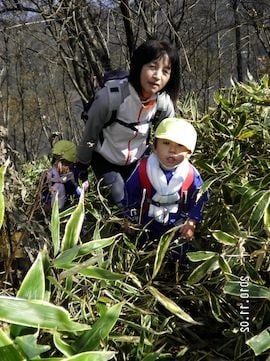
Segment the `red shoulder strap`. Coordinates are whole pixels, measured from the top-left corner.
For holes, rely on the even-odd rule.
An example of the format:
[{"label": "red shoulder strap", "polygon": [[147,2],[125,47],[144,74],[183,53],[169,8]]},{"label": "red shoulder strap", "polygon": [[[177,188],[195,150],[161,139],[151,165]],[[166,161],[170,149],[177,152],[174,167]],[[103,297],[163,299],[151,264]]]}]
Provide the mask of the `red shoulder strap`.
[{"label": "red shoulder strap", "polygon": [[148,176],[147,173],[146,167],[147,163],[147,158],[142,158],[140,161],[138,169],[139,174],[139,178],[141,186],[144,189],[146,189],[146,196],[149,198],[151,195],[151,189],[152,189],[150,181]]},{"label": "red shoulder strap", "polygon": [[[144,158],[140,160],[140,161],[138,169],[140,182],[142,188],[146,189],[146,191],[147,197],[151,197],[151,191],[152,187],[147,174],[146,168],[147,162],[147,158]],[[194,178],[194,170],[191,164],[189,166],[188,174],[181,188],[181,193],[187,192],[189,188],[193,182]]]},{"label": "red shoulder strap", "polygon": [[194,170],[191,164],[189,164],[189,167],[188,174],[181,188],[181,193],[187,192],[189,188],[193,182],[194,178]]}]

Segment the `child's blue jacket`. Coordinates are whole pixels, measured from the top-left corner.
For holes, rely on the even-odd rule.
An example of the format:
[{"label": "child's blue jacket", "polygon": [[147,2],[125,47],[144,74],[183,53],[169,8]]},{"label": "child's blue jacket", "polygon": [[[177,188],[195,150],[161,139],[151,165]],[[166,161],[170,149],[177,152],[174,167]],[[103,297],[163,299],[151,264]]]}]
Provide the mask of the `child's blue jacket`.
[{"label": "child's blue jacket", "polygon": [[[159,236],[174,226],[183,223],[188,218],[193,219],[200,223],[202,222],[202,213],[204,204],[208,201],[208,193],[200,194],[200,190],[203,183],[202,179],[197,169],[192,165],[194,172],[194,178],[192,183],[187,192],[187,201],[184,209],[180,204],[177,213],[170,213],[168,223],[165,225],[156,221],[148,216],[148,211],[142,211],[141,224],[143,226],[147,225],[148,230]],[[143,195],[143,189],[140,181],[139,170],[138,172],[139,163],[125,184],[125,195],[122,203],[125,210],[123,214],[134,223],[138,223]],[[163,170],[168,183],[174,172],[171,170]],[[156,192],[152,186],[152,197]]]}]

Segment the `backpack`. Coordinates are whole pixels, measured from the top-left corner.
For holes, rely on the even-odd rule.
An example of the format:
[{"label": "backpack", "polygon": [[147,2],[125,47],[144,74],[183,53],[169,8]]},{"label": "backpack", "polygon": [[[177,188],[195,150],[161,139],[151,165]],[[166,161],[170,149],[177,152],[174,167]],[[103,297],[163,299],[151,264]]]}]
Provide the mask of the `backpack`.
[{"label": "backpack", "polygon": [[[142,158],[139,164],[138,168],[139,180],[142,188],[146,190],[146,194],[145,201],[143,207],[143,211],[146,212],[148,208],[149,204],[153,203],[152,196],[152,190],[153,188],[148,177],[146,168],[147,162],[147,158]],[[191,164],[189,164],[189,168],[187,176],[185,180],[182,185],[181,189],[179,190],[180,200],[181,211],[186,212],[188,190],[193,182],[194,178],[194,170]],[[157,206],[159,205],[155,203],[156,207]]]},{"label": "backpack", "polygon": [[[123,100],[122,97],[120,88],[120,84],[128,81],[128,75],[129,75],[128,71],[120,69],[118,69],[114,70],[106,71],[103,78],[103,82],[101,86],[102,87],[108,87],[110,96],[110,104],[111,109],[114,109],[120,105]],[[83,102],[83,110],[81,114],[81,119],[85,122],[85,124],[88,119],[88,112],[95,98],[95,93],[88,102]]]},{"label": "backpack", "polygon": [[[108,91],[109,95],[109,109],[108,118],[103,127],[103,129],[111,125],[112,123],[117,122],[122,125],[136,131],[137,129],[134,127],[139,124],[136,122],[128,124],[116,118],[118,108],[124,100],[128,94],[128,88],[124,86],[128,81],[128,77],[129,73],[127,71],[120,69],[115,70],[107,71],[104,76],[103,83],[102,87],[106,87]],[[160,100],[160,96],[157,99],[157,110],[152,119],[151,122],[153,125],[157,124],[159,118],[161,114],[165,109],[165,104]],[[94,100],[95,96],[93,96],[90,101],[85,104],[81,117],[85,123],[88,119],[88,112]],[[100,135],[102,139],[102,134],[100,134]]]}]

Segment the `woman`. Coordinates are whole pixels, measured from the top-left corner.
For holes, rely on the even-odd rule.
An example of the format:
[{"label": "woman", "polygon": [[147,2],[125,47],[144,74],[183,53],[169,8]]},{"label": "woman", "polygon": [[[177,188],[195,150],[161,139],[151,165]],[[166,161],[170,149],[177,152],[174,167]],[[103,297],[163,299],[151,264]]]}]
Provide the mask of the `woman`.
[{"label": "woman", "polygon": [[118,87],[122,95],[122,102],[112,116],[110,114],[110,94],[105,87],[98,91],[95,99],[88,113],[88,119],[83,137],[78,147],[78,159],[81,165],[87,169],[90,163],[97,179],[103,179],[103,184],[111,187],[112,202],[119,204],[123,197],[124,187],[124,182],[133,171],[139,159],[144,155],[148,148],[151,128],[154,123],[159,123],[162,119],[175,116],[174,105],[179,95],[180,73],[179,57],[175,48],[165,41],[149,40],[139,46],[135,51],[132,58],[128,82],[123,81]]}]

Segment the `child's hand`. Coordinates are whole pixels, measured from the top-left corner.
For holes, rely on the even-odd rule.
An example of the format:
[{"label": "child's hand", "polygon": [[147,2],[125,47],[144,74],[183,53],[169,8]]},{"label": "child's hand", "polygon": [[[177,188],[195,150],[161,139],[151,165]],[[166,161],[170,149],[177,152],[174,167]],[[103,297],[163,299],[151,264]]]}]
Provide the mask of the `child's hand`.
[{"label": "child's hand", "polygon": [[79,186],[77,186],[76,191],[77,196],[80,197],[81,194],[84,189],[84,192],[88,192],[87,191],[89,187],[89,183],[90,182],[86,181],[82,183],[81,187]]},{"label": "child's hand", "polygon": [[87,180],[83,182],[82,185],[82,190],[83,188],[85,192],[88,190],[89,186],[89,181]]},{"label": "child's hand", "polygon": [[192,219],[187,219],[187,220],[180,229],[180,235],[184,238],[191,240],[194,236],[194,234],[196,226],[196,221]]}]

